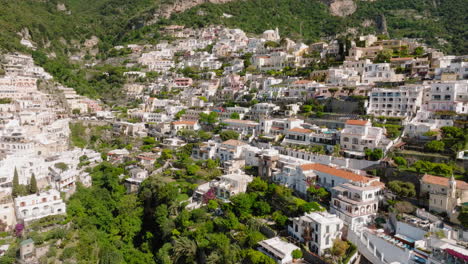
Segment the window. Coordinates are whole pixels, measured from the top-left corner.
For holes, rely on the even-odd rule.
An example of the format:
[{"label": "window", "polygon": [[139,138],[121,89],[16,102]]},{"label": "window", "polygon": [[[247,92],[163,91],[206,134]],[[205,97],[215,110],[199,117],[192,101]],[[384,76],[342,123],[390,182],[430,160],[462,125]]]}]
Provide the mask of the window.
[{"label": "window", "polygon": [[298,232],[298,226],[295,222],[294,225],[295,232]]},{"label": "window", "polygon": [[326,233],[329,233],[330,231],[330,226],[327,225],[326,228]]}]

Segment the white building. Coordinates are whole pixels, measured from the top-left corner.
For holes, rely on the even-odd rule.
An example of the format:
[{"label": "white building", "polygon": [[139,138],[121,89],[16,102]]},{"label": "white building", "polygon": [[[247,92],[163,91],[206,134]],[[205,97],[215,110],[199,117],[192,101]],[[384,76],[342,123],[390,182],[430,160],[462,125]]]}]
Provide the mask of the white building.
[{"label": "white building", "polygon": [[331,212],[336,214],[348,225],[353,225],[356,223],[369,223],[378,211],[378,207],[384,185],[383,183],[377,181],[369,184],[365,184],[357,182],[349,183],[345,183],[332,188]]},{"label": "white building", "polygon": [[361,82],[365,84],[372,84],[378,82],[399,82],[404,80],[404,74],[396,74],[394,70],[391,68],[389,63],[377,63],[375,64],[370,64],[366,65],[363,73]]},{"label": "white building", "polygon": [[271,115],[274,112],[279,110],[281,108],[275,104],[271,103],[257,103],[259,104],[255,104],[251,109],[250,114],[251,115],[254,117],[263,117]]},{"label": "white building", "polygon": [[7,98],[18,99],[23,98],[28,96],[32,96],[33,93],[37,92],[37,79],[33,78],[17,77],[10,77],[6,77],[0,78],[0,98]]},{"label": "white building", "polygon": [[300,248],[292,244],[282,240],[280,237],[273,237],[273,238],[265,240],[258,242],[259,246],[258,250],[264,253],[272,258],[279,264],[289,264],[293,263],[292,254],[293,250],[300,250]]},{"label": "white building", "polygon": [[427,106],[427,110],[432,111],[453,111],[459,114],[464,114],[468,113],[468,83],[467,79],[462,81],[448,82],[439,82],[431,84],[431,88],[427,99],[428,103]]},{"label": "white building", "polygon": [[6,224],[6,229],[7,231],[12,229],[16,223],[16,218],[14,204],[12,199],[10,195],[5,193],[6,192],[1,192],[0,195],[0,222]]},{"label": "white building", "polygon": [[232,139],[231,139],[221,143],[218,149],[216,157],[217,156],[221,161],[225,161],[242,158],[241,157],[241,156],[243,152],[243,148],[249,145],[246,143],[238,140]]},{"label": "white building", "polygon": [[384,134],[385,131],[384,128],[376,127],[372,127],[371,121],[363,120],[347,120],[344,128],[341,132],[340,143],[341,147],[348,155],[353,156],[363,156],[366,149],[381,149],[385,152],[391,147],[392,141],[386,138]]},{"label": "white building", "polygon": [[51,215],[66,214],[66,205],[62,200],[59,191],[52,189],[51,190],[36,194],[25,196],[15,198],[15,206],[17,219],[27,222],[45,217]]},{"label": "white building", "polygon": [[391,116],[393,117],[410,116],[414,115],[421,107],[425,87],[420,85],[412,85],[408,86],[402,86],[395,89],[377,88],[372,89],[370,94],[369,105],[367,109],[367,114],[370,114],[380,116]]},{"label": "white building", "polygon": [[437,130],[445,126],[453,126],[454,123],[453,120],[447,119],[437,119],[433,117],[433,113],[426,111],[418,111],[415,117],[410,121],[405,123],[405,129],[404,134],[409,137],[419,137],[424,136],[425,132],[433,131]]},{"label": "white building", "polygon": [[311,252],[315,253],[321,256],[325,253],[325,250],[331,248],[335,239],[341,239],[342,235],[342,229],[344,225],[343,221],[335,215],[327,212],[313,212],[300,217],[292,218],[292,225],[288,225],[288,232],[302,243],[306,244]]},{"label": "white building", "polygon": [[228,201],[230,197],[238,194],[246,192],[248,184],[254,179],[250,176],[240,172],[224,175],[219,178],[219,180],[215,180],[210,182],[210,186],[215,192],[217,198]]}]

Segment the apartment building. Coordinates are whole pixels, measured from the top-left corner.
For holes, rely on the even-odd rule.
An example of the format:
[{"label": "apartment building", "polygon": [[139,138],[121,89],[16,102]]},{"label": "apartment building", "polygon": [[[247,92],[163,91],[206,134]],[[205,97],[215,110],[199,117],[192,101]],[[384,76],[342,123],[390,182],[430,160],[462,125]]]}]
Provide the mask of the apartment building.
[{"label": "apartment building", "polygon": [[382,199],[383,195],[384,184],[378,180],[369,184],[364,184],[357,182],[351,182],[342,184],[332,188],[332,195],[330,212],[334,213],[348,225],[351,226],[357,223],[369,223],[378,212],[379,202]]},{"label": "apartment building", "polygon": [[293,218],[291,225],[288,225],[288,233],[298,240],[302,243],[305,243],[310,251],[321,256],[326,252],[326,250],[331,248],[335,239],[339,239],[343,236],[342,230],[344,225],[343,220],[336,216],[325,211],[326,212],[319,212],[307,213],[302,216]]},{"label": "apartment building", "polygon": [[26,196],[18,197],[14,199],[15,206],[16,216],[18,220],[22,220],[26,222],[39,219],[50,215],[65,214],[66,212],[66,207],[65,203],[61,200],[60,192],[52,188],[51,190],[39,193]]},{"label": "apartment building", "polygon": [[345,152],[347,154],[351,156],[359,156],[363,157],[365,149],[374,149],[378,148],[383,150],[384,152],[389,149],[393,142],[385,137],[385,132],[384,128],[377,127],[373,127],[370,121],[366,120],[347,120],[345,124],[345,128],[341,131],[340,142],[341,147]]},{"label": "apartment building", "polygon": [[459,114],[464,114],[468,113],[468,83],[467,79],[462,81],[438,82],[431,84],[431,87],[426,99],[428,103],[427,104],[427,111],[453,111]]},{"label": "apartment building", "polygon": [[425,86],[419,85],[409,85],[407,86],[401,86],[395,89],[379,88],[375,88],[370,92],[369,105],[367,109],[367,114],[382,116],[401,117],[414,115],[422,106]]}]

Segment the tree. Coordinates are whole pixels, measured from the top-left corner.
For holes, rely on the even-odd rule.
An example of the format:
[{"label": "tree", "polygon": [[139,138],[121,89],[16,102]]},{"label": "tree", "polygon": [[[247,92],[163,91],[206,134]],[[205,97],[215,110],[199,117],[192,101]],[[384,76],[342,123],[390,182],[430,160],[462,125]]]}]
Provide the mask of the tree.
[{"label": "tree", "polygon": [[29,193],[32,194],[36,193],[38,192],[38,188],[36,178],[34,173],[32,173],[30,181],[29,189]]},{"label": "tree", "polygon": [[379,159],[383,158],[383,151],[380,149],[376,149],[370,150],[372,149],[366,149],[365,151],[365,155],[368,160],[372,160],[374,161],[381,160]]},{"label": "tree", "polygon": [[211,125],[215,124],[218,120],[218,114],[215,112],[211,112],[208,114],[204,113],[200,113],[199,116],[199,121],[203,123],[205,123]]},{"label": "tree", "polygon": [[349,96],[354,93],[354,92],[356,89],[356,87],[344,87],[343,90],[347,91],[348,95]]},{"label": "tree", "polygon": [[341,148],[340,144],[336,144],[335,146],[334,144],[332,155],[336,157],[340,157],[341,155]]},{"label": "tree", "polygon": [[325,154],[325,149],[323,145],[316,145],[312,146],[310,150],[311,150],[312,153]]},{"label": "tree", "polygon": [[291,255],[293,259],[301,259],[303,256],[303,254],[301,250],[300,249],[296,249],[292,251]]},{"label": "tree", "polygon": [[240,134],[235,131],[231,130],[226,130],[224,131],[223,131],[219,134],[221,139],[224,141],[232,139],[238,139]]},{"label": "tree", "polygon": [[312,186],[307,189],[307,193],[314,199],[321,200],[325,200],[328,196],[329,198],[330,194],[325,188],[321,187]]},{"label": "tree", "polygon": [[463,205],[465,206],[462,206],[460,213],[458,217],[458,219],[463,227],[468,228],[468,207],[467,205]]},{"label": "tree", "polygon": [[263,194],[263,193],[267,191],[268,187],[268,183],[260,178],[261,177],[254,177],[253,181],[249,183],[247,188],[248,192],[254,192],[261,193],[262,196]]},{"label": "tree", "polygon": [[415,211],[415,207],[409,202],[405,201],[400,201],[396,203],[395,202],[394,209],[399,213],[405,213],[410,214],[414,212]]},{"label": "tree", "polygon": [[161,153],[161,159],[164,160],[168,160],[173,158],[172,150],[168,149],[163,149]]},{"label": "tree", "polygon": [[231,114],[230,117],[232,119],[240,119],[240,117],[239,113],[235,112]]},{"label": "tree", "polygon": [[15,166],[14,173],[12,187],[12,195],[13,197],[17,197],[20,193],[20,189],[19,178],[17,170],[17,169]]},{"label": "tree", "polygon": [[174,263],[193,263],[195,260],[198,247],[197,246],[196,242],[186,237],[181,237],[176,239],[175,239],[173,243],[173,257]]},{"label": "tree", "polygon": [[416,194],[415,188],[414,184],[410,182],[405,182],[396,180],[394,181],[390,181],[388,184],[388,188],[395,194],[399,196],[406,197],[414,197]]},{"label": "tree", "polygon": [[63,172],[67,170],[68,170],[68,166],[67,164],[63,162],[59,162],[59,163],[54,164],[54,167],[61,170]]},{"label": "tree", "polygon": [[334,240],[333,245],[330,249],[330,253],[332,257],[333,261],[333,263],[339,263],[339,262],[345,254],[350,245],[345,241],[342,240],[338,238]]},{"label": "tree", "polygon": [[420,57],[424,55],[425,52],[424,47],[418,46],[420,47],[416,47],[414,50],[413,55],[417,56],[415,57]]},{"label": "tree", "polygon": [[302,112],[306,113],[310,113],[312,110],[312,106],[310,105],[304,105],[300,108],[302,108]]},{"label": "tree", "polygon": [[391,59],[393,54],[392,50],[391,50],[386,49],[379,52],[374,60],[375,63],[386,63],[390,62],[390,58]]},{"label": "tree", "polygon": [[256,215],[261,216],[262,216],[266,215],[270,213],[271,209],[270,205],[268,203],[264,201],[258,201],[254,203],[253,207]]},{"label": "tree", "polygon": [[435,152],[443,152],[445,149],[445,143],[441,141],[435,140],[426,143],[425,147],[428,151]]},{"label": "tree", "polygon": [[339,90],[339,88],[333,87],[335,88],[330,88],[329,87],[328,92],[330,92],[331,96],[334,97],[335,95]]},{"label": "tree", "polygon": [[397,165],[402,166],[407,166],[407,162],[405,158],[401,157],[397,157],[399,156],[395,157],[394,156],[393,160]]},{"label": "tree", "polygon": [[81,111],[79,110],[81,109],[73,109],[72,112],[73,115],[79,115]]},{"label": "tree", "polygon": [[178,120],[186,113],[186,109],[182,109],[184,110],[181,110],[175,114],[175,119]]},{"label": "tree", "polygon": [[274,260],[263,253],[259,251],[251,249],[248,249],[246,252],[246,260],[248,264],[276,264],[276,262]]}]

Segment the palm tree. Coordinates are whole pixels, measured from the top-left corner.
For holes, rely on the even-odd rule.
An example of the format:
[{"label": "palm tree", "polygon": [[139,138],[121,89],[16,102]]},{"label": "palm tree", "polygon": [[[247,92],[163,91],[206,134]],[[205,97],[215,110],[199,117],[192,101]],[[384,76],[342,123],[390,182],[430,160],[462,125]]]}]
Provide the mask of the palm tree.
[{"label": "palm tree", "polygon": [[194,262],[194,261],[196,257],[198,247],[195,241],[189,239],[189,238],[185,237],[182,237],[175,239],[173,243],[173,257],[174,263],[189,263]]},{"label": "palm tree", "polygon": [[328,90],[332,96],[333,98],[335,95],[339,90],[339,88],[329,88]]}]

